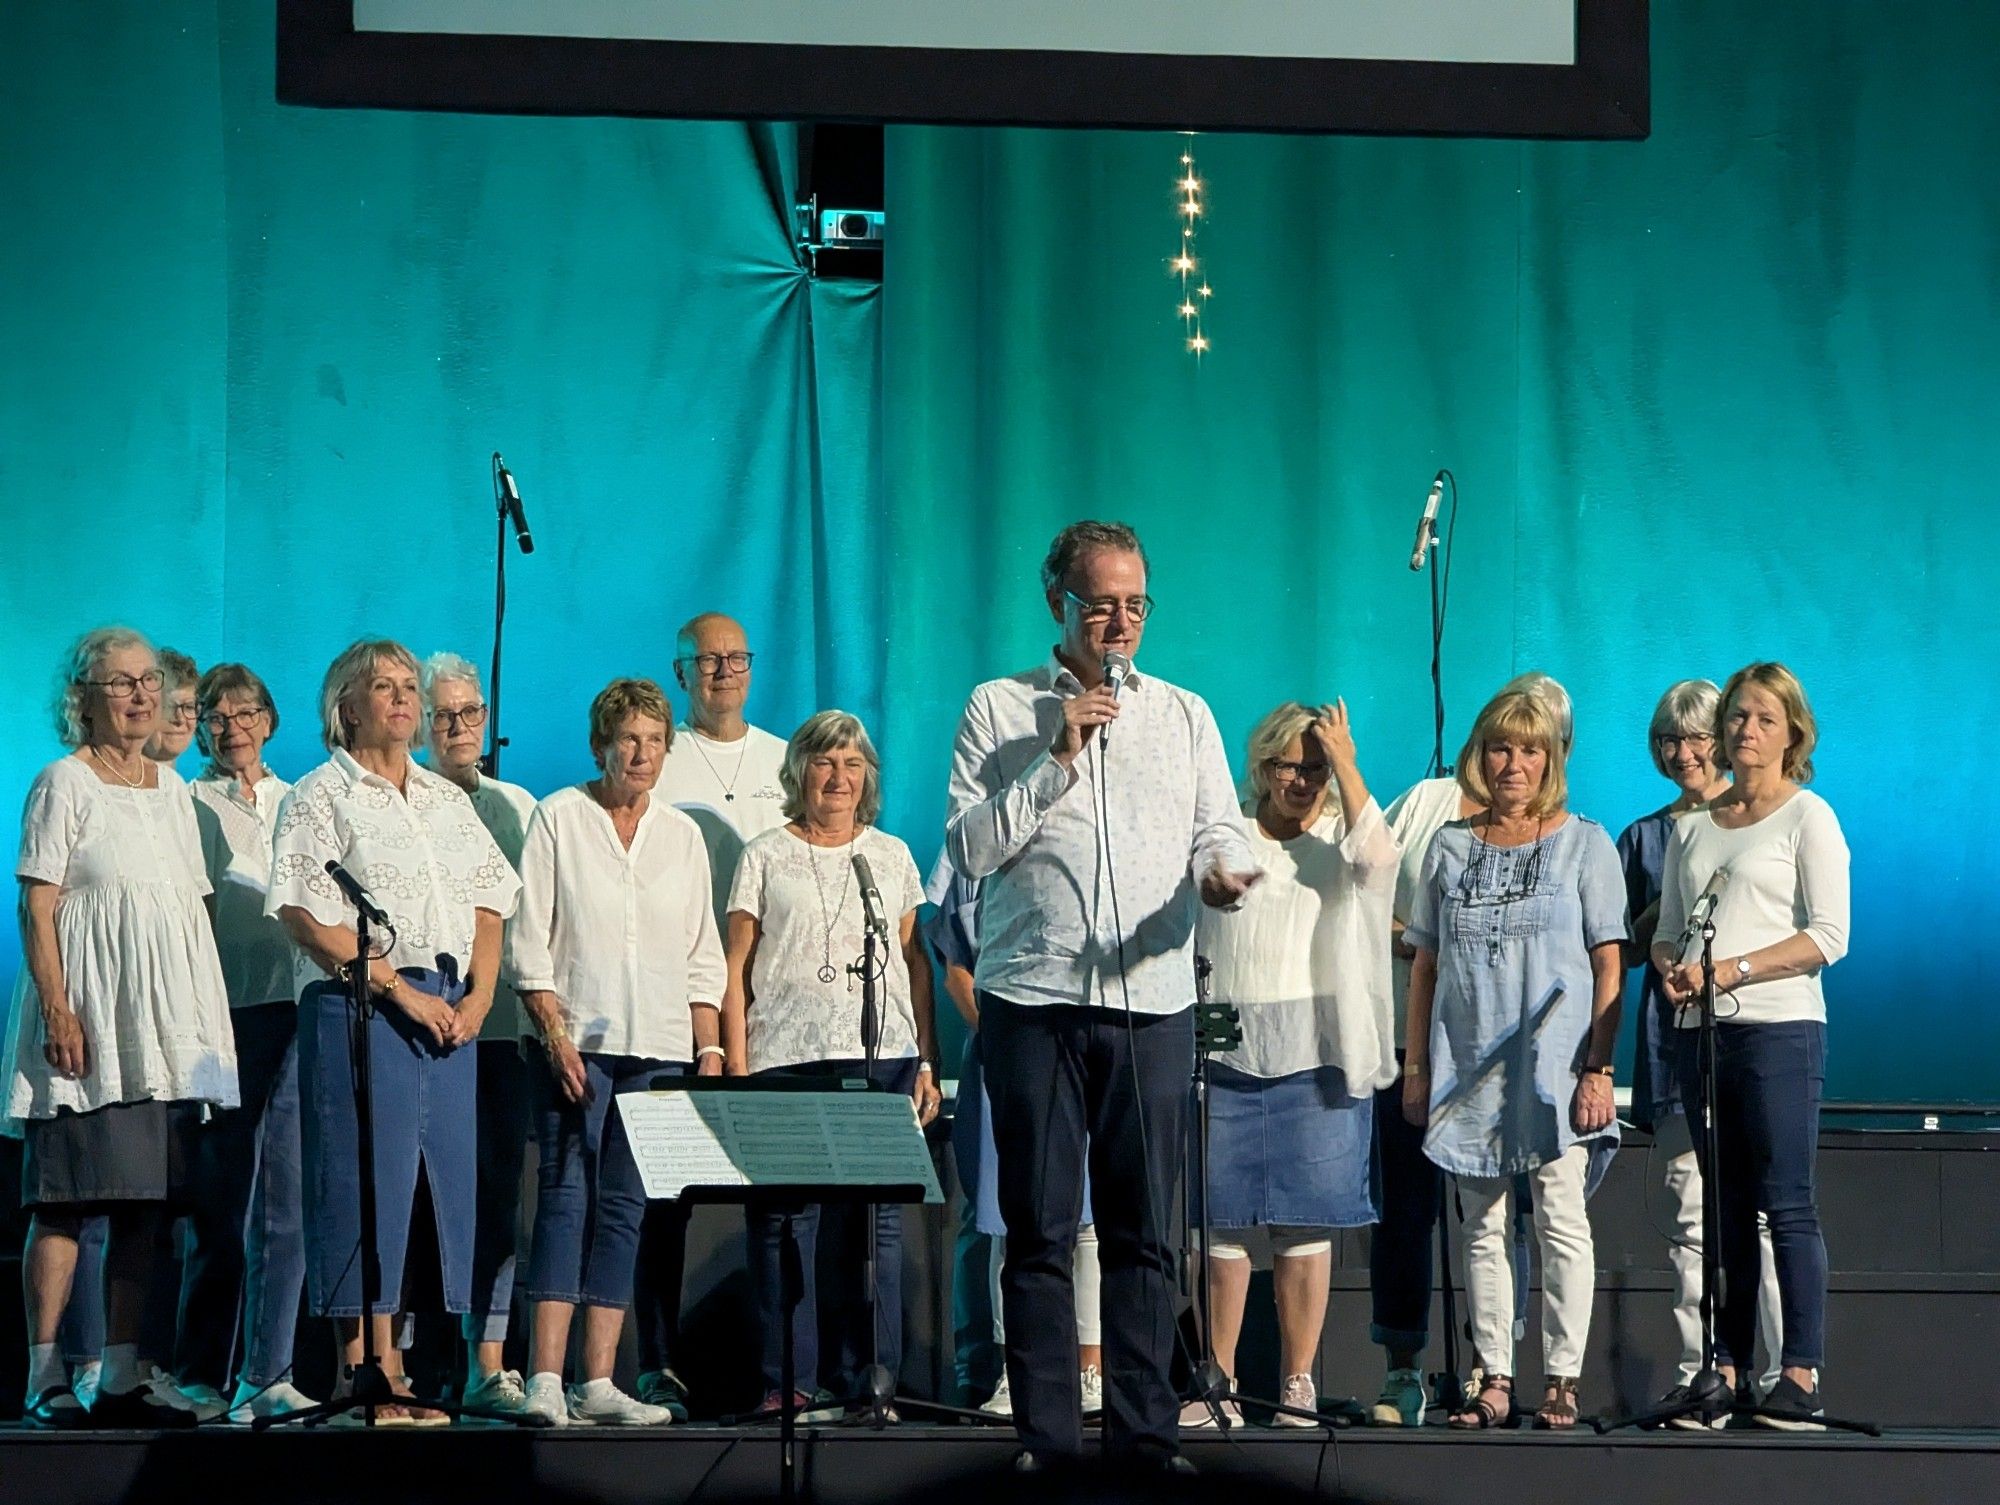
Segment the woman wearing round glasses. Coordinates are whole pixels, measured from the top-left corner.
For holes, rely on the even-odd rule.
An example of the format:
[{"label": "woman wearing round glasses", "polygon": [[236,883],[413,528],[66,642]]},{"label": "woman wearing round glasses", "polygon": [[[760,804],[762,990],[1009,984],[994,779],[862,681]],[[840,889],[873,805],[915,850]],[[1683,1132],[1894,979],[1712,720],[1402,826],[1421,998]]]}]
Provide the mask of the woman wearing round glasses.
[{"label": "woman wearing round glasses", "polygon": [[1627,933],[1623,880],[1615,849],[1601,827],[1566,810],[1565,740],[1546,701],[1530,692],[1502,692],[1481,711],[1458,763],[1458,781],[1482,813],[1446,824],[1430,843],[1406,935],[1414,950],[1407,1020],[1404,1111],[1411,1123],[1426,1126],[1425,1154],[1458,1179],[1466,1210],[1465,1289],[1482,1384],[1451,1424],[1468,1428],[1496,1427],[1512,1416],[1515,1298],[1509,1231],[1513,1179],[1525,1173],[1533,1183],[1534,1222],[1542,1265],[1546,1397],[1535,1415],[1538,1426],[1569,1429],[1578,1422],[1577,1387],[1594,1298],[1594,1249],[1584,1200],[1594,1157],[1601,1166],[1617,1143],[1611,1074]]},{"label": "woman wearing round glasses", "polygon": [[[1266,715],[1250,736],[1247,826],[1264,878],[1233,912],[1204,909],[1197,921],[1197,947],[1213,963],[1212,998],[1241,1010],[1241,1046],[1211,1059],[1208,1196],[1213,1239],[1208,1273],[1215,1359],[1233,1377],[1251,1266],[1243,1230],[1261,1225],[1270,1237],[1282,1355],[1281,1404],[1310,1413],[1318,1406],[1312,1372],[1327,1308],[1333,1230],[1374,1223],[1372,1095],[1397,1079],[1388,946],[1398,851],[1382,813],[1363,780],[1344,701],[1316,708],[1289,701]],[[1214,1426],[1214,1414],[1201,1405],[1183,1413],[1183,1426]],[[1277,1426],[1311,1426],[1307,1419],[1279,1414]]]},{"label": "woman wearing round glasses", "polygon": [[145,748],[146,756],[158,762],[173,764],[187,751],[197,734],[199,669],[191,657],[172,648],[160,648],[156,656],[163,679],[160,719]]},{"label": "woman wearing round glasses", "polygon": [[[516,1266],[522,1179],[529,1128],[529,1067],[518,1048],[523,1018],[516,992],[503,980],[477,1040],[479,1146],[470,1310],[461,1324],[467,1363],[462,1402],[486,1410],[518,1415],[527,1407],[521,1374],[503,1366]],[[483,773],[489,715],[477,667],[457,653],[439,652],[424,662],[420,684],[428,732],[428,766],[464,791],[480,821],[517,873],[536,799],[527,789]]]},{"label": "woman wearing round glasses", "polygon": [[[22,1263],[30,1353],[25,1419],[42,1427],[192,1425],[193,1411],[169,1403],[140,1371],[137,1344],[165,1206],[186,1193],[188,1144],[201,1106],[234,1107],[239,1097],[223,976],[202,898],[210,891],[188,788],[171,767],[144,755],[157,727],[164,679],[150,643],[128,628],[102,628],[80,638],[65,663],[55,708],[57,734],[70,753],[42,770],[29,791],[17,864],[24,965],[17,984],[7,1066],[7,1117],[20,1123],[25,1143],[21,1202],[32,1215]],[[81,1223],[94,1213],[109,1220],[104,1265],[106,1339],[96,1399],[87,1414],[66,1381],[56,1332],[71,1290]]]}]

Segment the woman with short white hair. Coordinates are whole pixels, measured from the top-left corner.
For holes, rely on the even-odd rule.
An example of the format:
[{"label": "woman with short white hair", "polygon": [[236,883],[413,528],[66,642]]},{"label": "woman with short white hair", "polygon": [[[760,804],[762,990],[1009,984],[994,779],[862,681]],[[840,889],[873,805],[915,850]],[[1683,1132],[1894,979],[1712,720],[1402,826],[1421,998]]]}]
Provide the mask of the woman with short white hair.
[{"label": "woman with short white hair", "polygon": [[[28,793],[17,862],[23,951],[5,1069],[6,1113],[23,1135],[22,1205],[32,1214],[22,1263],[29,1351],[25,1419],[33,1426],[191,1426],[195,1416],[140,1369],[137,1344],[165,1208],[185,1196],[187,1155],[202,1107],[231,1108],[239,1102],[235,1053],[223,977],[203,900],[209,892],[191,798],[178,773],[144,754],[159,722],[163,677],[151,645],[137,632],[112,626],[83,635],[64,661],[56,704],[56,731],[68,753],[40,771]],[[71,1294],[81,1225],[93,1213],[109,1220],[103,1268],[106,1339],[96,1397],[87,1413],[66,1381],[56,1331]]]},{"label": "woman with short white hair", "polygon": [[[829,709],[807,719],[790,738],[781,774],[787,823],[753,838],[744,848],[734,879],[727,921],[728,982],[723,1007],[723,1042],[730,1075],[769,1074],[831,1080],[862,1075],[865,1053],[858,964],[863,957],[864,899],[853,867],[857,855],[869,863],[893,935],[878,953],[880,1049],[872,1079],[911,1097],[924,1124],[938,1113],[930,970],[914,921],[925,893],[908,846],[874,826],[881,806],[879,757],[861,721],[846,712]],[[820,1380],[814,1266],[821,1212],[816,1205],[793,1222],[804,1273],[804,1293],[793,1320],[798,1395],[786,1398],[779,1389],[784,1312],[780,1263],[781,1219],[764,1213],[748,1217],[752,1283],[761,1317],[766,1416],[791,1405],[814,1411],[834,1397],[815,1394]],[[879,1308],[859,1289],[865,1256],[865,1219],[842,1207],[839,1247],[852,1300],[847,1309],[861,1326],[843,1331],[839,1355],[824,1377],[851,1392],[870,1356],[869,1321],[877,1358],[894,1377],[900,1362],[901,1209],[881,1208],[875,1245]]]},{"label": "woman with short white hair", "polygon": [[1407,1017],[1404,1111],[1411,1123],[1426,1126],[1425,1152],[1440,1169],[1457,1176],[1466,1211],[1465,1282],[1469,1323],[1482,1376],[1478,1390],[1451,1419],[1453,1426],[1488,1429],[1512,1416],[1515,1283],[1507,1222],[1517,1176],[1531,1181],[1544,1288],[1542,1323],[1547,1388],[1535,1422],[1559,1430],[1578,1424],[1578,1387],[1595,1289],[1594,1248],[1584,1197],[1618,1141],[1611,1079],[1627,933],[1622,876],[1615,850],[1600,825],[1567,811],[1566,745],[1547,701],[1529,691],[1503,692],[1482,710],[1458,762],[1457,779],[1482,813],[1447,824],[1431,842],[1407,934],[1415,952]]},{"label": "woman with short white hair", "polygon": [[[503,977],[475,1047],[478,1081],[478,1157],[470,1309],[461,1323],[467,1363],[460,1401],[467,1406],[508,1415],[523,1412],[527,1399],[520,1374],[505,1367],[504,1357],[520,1239],[521,1188],[529,1126],[529,1064],[522,1057],[519,1043],[523,1022],[519,999]],[[482,767],[489,715],[478,667],[459,654],[439,651],[424,661],[420,679],[428,741],[427,766],[463,789],[480,820],[517,873],[536,799],[526,788],[488,775]]]},{"label": "woman with short white hair", "polygon": [[[333,1318],[343,1367],[338,1394],[349,1394],[363,1349],[357,1122],[350,1006],[343,978],[358,950],[353,906],[326,868],[336,862],[368,890],[390,923],[374,932],[366,982],[378,1003],[368,1020],[380,1291],[371,1314],[375,1350],[397,1394],[409,1393],[389,1330],[403,1287],[405,1255],[421,1170],[435,1215],[445,1309],[458,1314],[468,1310],[475,1189],[477,1063],[469,1050],[494,1001],[504,920],[518,902],[519,880],[458,786],[412,760],[421,709],[418,663],[404,646],[385,639],[352,644],[329,666],[321,690],[322,736],[331,758],[299,780],[280,808],[267,912],[282,920],[296,947],[307,1224],[307,1287],[314,1313]],[[444,1415],[393,1404],[377,1409],[377,1423],[442,1424]]]},{"label": "woman with short white hair", "polygon": [[[675,1418],[666,1406],[643,1403],[619,1390],[611,1378],[633,1284],[647,1197],[616,1098],[695,1071],[718,1076],[723,1062],[719,1018],[725,977],[704,839],[693,819],[654,794],[675,732],[661,687],[649,680],[625,678],[608,683],[589,708],[589,748],[599,776],[551,795],[534,813],[523,858],[523,905],[507,939],[508,964],[546,1061],[532,1076],[535,1131],[540,1152],[534,1234],[523,1289],[534,1319],[526,1408],[535,1419],[550,1425],[664,1425]],[[562,1375],[577,1307],[583,1307],[583,1335],[577,1381],[564,1390]]]},{"label": "woman with short white hair", "polygon": [[1716,1368],[1735,1387],[1752,1364],[1760,1284],[1759,1213],[1767,1218],[1782,1312],[1781,1375],[1760,1402],[1757,1422],[1783,1430],[1817,1430],[1822,1412],[1818,1372],[1824,1360],[1827,1260],[1816,1204],[1816,1159],[1826,1046],[1826,1006],[1821,974],[1847,953],[1849,920],[1849,851],[1832,806],[1809,789],[1818,729],[1802,685],[1784,664],[1760,661],[1737,671],[1722,690],[1714,731],[1732,785],[1676,825],[1665,850],[1659,920],[1651,956],[1676,1015],[1682,1101],[1696,1101],[1701,1091],[1700,1008],[1705,982],[1698,939],[1682,937],[1695,904],[1719,873],[1728,875],[1713,909],[1713,959],[1718,998],[1714,1067],[1720,1258],[1725,1279],[1715,1315]]},{"label": "woman with short white hair", "polygon": [[198,727],[198,690],[200,671],[191,657],[174,649],[164,647],[157,650],[157,660],[163,678],[161,712],[159,720],[145,750],[147,756],[155,761],[174,765],[196,738]]},{"label": "woman with short white hair", "polygon": [[[1207,1204],[1214,1235],[1207,1270],[1214,1357],[1235,1388],[1235,1357],[1251,1277],[1245,1229],[1264,1226],[1273,1250],[1273,1288],[1281,1336],[1281,1405],[1315,1413],[1318,1397],[1312,1374],[1327,1309],[1333,1231],[1376,1222],[1371,1100],[1397,1079],[1388,940],[1398,853],[1392,835],[1362,776],[1345,703],[1310,706],[1291,700],[1268,712],[1250,736],[1246,827],[1264,878],[1233,911],[1204,909],[1197,921],[1197,948],[1212,964],[1212,999],[1239,1008],[1243,1040],[1210,1063]],[[1213,1427],[1217,1414],[1199,1401],[1183,1412],[1182,1426]],[[1276,1414],[1276,1426],[1312,1426],[1303,1416]],[[1233,1426],[1242,1422],[1233,1402],[1218,1408]]]}]

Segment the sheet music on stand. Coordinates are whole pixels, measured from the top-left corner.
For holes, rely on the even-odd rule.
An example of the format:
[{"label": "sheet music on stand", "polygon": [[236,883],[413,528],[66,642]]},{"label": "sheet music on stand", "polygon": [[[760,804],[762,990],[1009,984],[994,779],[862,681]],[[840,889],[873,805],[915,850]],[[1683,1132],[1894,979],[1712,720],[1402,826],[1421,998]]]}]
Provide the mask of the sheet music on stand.
[{"label": "sheet music on stand", "polygon": [[649,1199],[676,1198],[694,1187],[921,1187],[925,1204],[941,1204],[944,1199],[911,1099],[902,1093],[860,1090],[742,1091],[742,1080],[684,1079],[684,1083],[652,1091],[619,1094],[616,1100]]}]

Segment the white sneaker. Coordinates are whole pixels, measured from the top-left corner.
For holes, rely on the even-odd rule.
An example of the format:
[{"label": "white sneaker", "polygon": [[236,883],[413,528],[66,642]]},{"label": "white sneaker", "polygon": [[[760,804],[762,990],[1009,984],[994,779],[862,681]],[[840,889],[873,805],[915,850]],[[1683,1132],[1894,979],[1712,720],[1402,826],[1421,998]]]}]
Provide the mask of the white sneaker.
[{"label": "white sneaker", "polygon": [[[1215,1413],[1203,1400],[1197,1399],[1185,1403],[1180,1413],[1179,1424],[1182,1430],[1212,1430],[1218,1427]],[[1223,1401],[1219,1407],[1225,1425],[1232,1430],[1240,1429],[1245,1425],[1239,1408],[1234,1401]],[[1228,1383],[1233,1390],[1234,1382],[1233,1378]]]},{"label": "white sneaker", "polygon": [[229,1423],[236,1425],[249,1425],[258,1418],[282,1416],[314,1406],[317,1402],[289,1382],[280,1381],[261,1388],[239,1379],[227,1415]]},{"label": "white sneaker", "polygon": [[[1286,1407],[1317,1414],[1317,1395],[1316,1386],[1310,1374],[1301,1373],[1286,1377],[1282,1387],[1279,1403]],[[1279,1412],[1272,1415],[1272,1424],[1277,1427],[1312,1428],[1319,1424],[1304,1417]]]},{"label": "white sneaker", "polygon": [[1102,1415],[1103,1410],[1103,1383],[1101,1373],[1097,1365],[1086,1365],[1081,1372],[1081,1414],[1086,1418]]},{"label": "white sneaker", "polygon": [[560,1375],[553,1372],[540,1372],[531,1376],[526,1383],[524,1414],[537,1426],[559,1427],[568,1425],[570,1418],[568,1405]]},{"label": "white sneaker", "polygon": [[505,1416],[516,1416],[527,1414],[528,1398],[519,1371],[503,1370],[481,1376],[464,1387],[460,1405],[467,1408]]},{"label": "white sneaker", "polygon": [[672,1415],[665,1407],[647,1404],[619,1390],[609,1378],[569,1386],[567,1393],[567,1406],[570,1422],[581,1425],[661,1427],[671,1423]]},{"label": "white sneaker", "polygon": [[93,1359],[77,1365],[70,1382],[72,1392],[80,1405],[87,1409],[95,1398],[98,1391],[102,1368],[101,1360]]},{"label": "white sneaker", "polygon": [[1008,1377],[1004,1370],[1000,1376],[997,1387],[987,1401],[978,1408],[987,1414],[999,1417],[1011,1417],[1013,1413]]}]

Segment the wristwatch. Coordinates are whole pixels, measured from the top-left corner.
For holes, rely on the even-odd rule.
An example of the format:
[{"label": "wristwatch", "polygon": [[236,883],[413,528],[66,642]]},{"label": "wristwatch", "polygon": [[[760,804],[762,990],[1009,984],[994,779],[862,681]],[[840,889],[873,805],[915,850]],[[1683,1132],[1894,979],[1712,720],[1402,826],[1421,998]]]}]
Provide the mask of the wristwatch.
[{"label": "wristwatch", "polygon": [[1746,957],[1738,957],[1735,966],[1737,976],[1735,984],[1739,986],[1748,982],[1752,971],[1751,965]]}]

